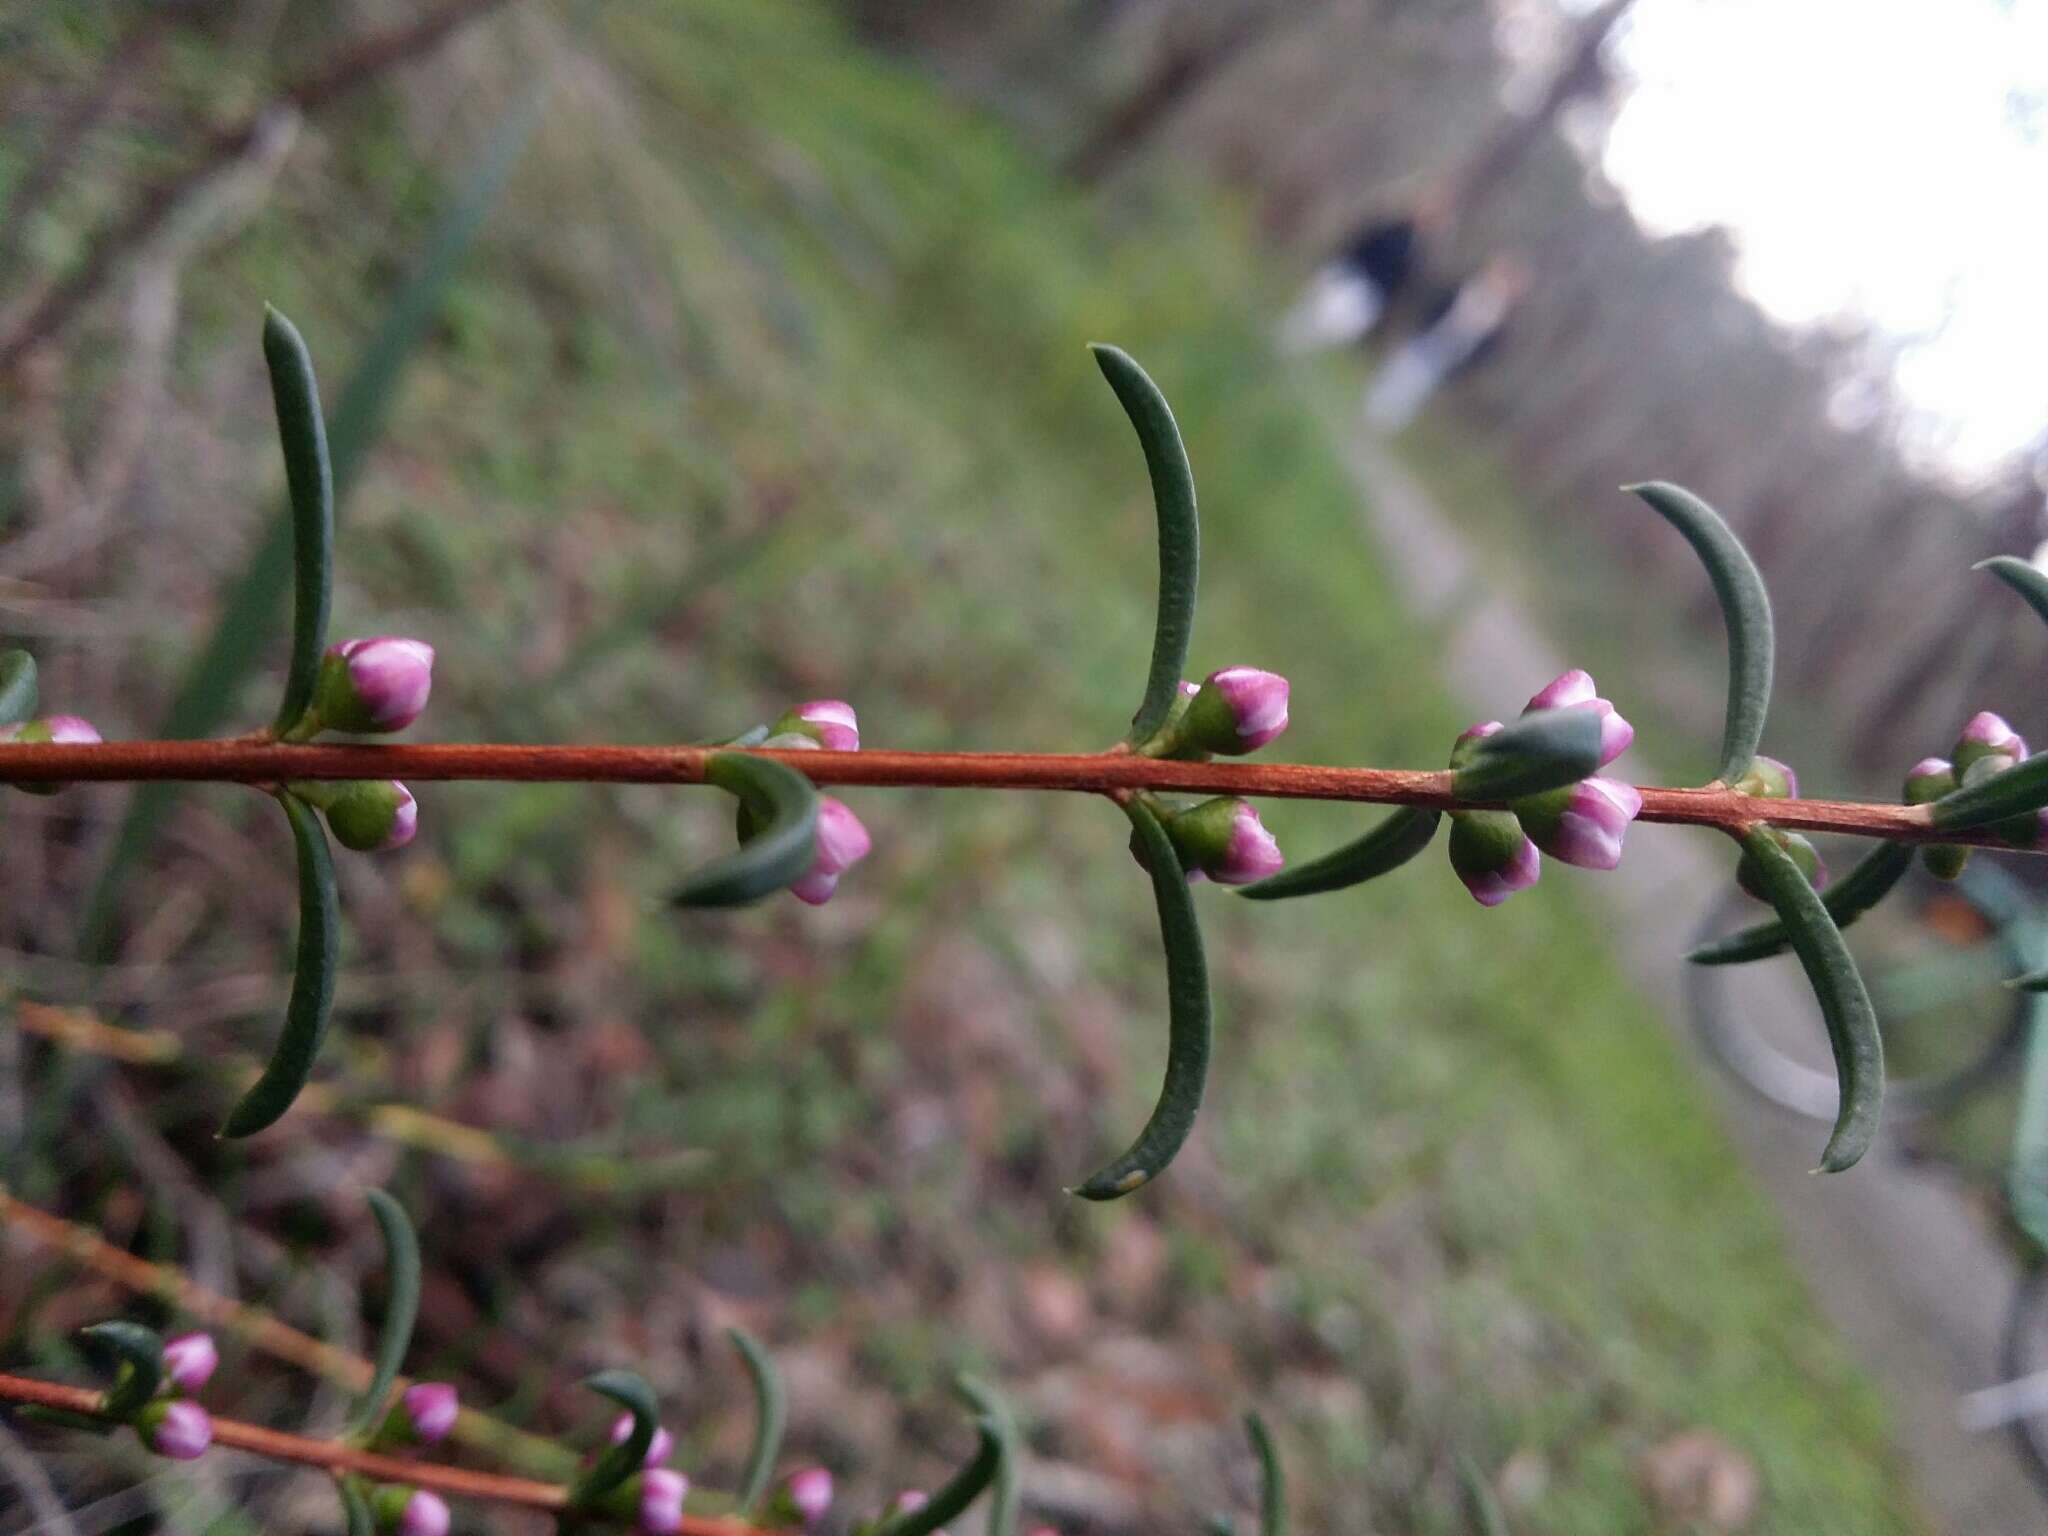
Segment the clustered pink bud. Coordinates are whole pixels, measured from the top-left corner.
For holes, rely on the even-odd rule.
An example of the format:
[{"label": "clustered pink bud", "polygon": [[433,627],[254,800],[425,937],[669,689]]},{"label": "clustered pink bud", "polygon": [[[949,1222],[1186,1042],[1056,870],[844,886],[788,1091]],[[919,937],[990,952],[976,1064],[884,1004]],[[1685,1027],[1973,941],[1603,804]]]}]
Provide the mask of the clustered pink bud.
[{"label": "clustered pink bud", "polygon": [[830,1471],[820,1465],[801,1469],[790,1475],[786,1485],[789,1503],[806,1524],[819,1520],[829,1509],[834,1495],[834,1483]]},{"label": "clustered pink bud", "polygon": [[453,1428],[459,1413],[458,1391],[452,1384],[437,1382],[420,1382],[408,1387],[401,1397],[401,1408],[413,1436],[423,1444],[436,1444]]},{"label": "clustered pink bud", "polygon": [[154,1402],[145,1407],[136,1420],[137,1430],[146,1445],[157,1454],[180,1460],[198,1459],[212,1442],[212,1422],[205,1409],[187,1399],[179,1398]]},{"label": "clustered pink bud", "polygon": [[[654,1432],[643,1460],[643,1467],[652,1468],[666,1462],[673,1450],[673,1436],[663,1427],[657,1426]],[[633,1430],[635,1421],[632,1413],[625,1413],[616,1418],[610,1430],[610,1438],[613,1444],[622,1444],[629,1438]]]},{"label": "clustered pink bud", "polygon": [[1512,812],[1454,812],[1449,839],[1449,856],[1455,873],[1477,902],[1486,907],[1498,906],[1511,896],[1536,884],[1541,874],[1541,855]]},{"label": "clustered pink bud", "polygon": [[812,736],[823,749],[834,751],[857,751],[861,745],[857,717],[853,706],[843,700],[814,700],[796,706],[785,719],[791,728]]},{"label": "clustered pink bud", "polygon": [[163,1351],[163,1362],[166,1375],[173,1388],[180,1393],[195,1394],[205,1386],[218,1365],[218,1351],[210,1335],[201,1330],[178,1335],[166,1341]]},{"label": "clustered pink bud", "polygon": [[[1215,689],[1227,706],[1237,742],[1234,751],[1241,754],[1253,752],[1276,738],[1287,727],[1290,689],[1287,679],[1279,674],[1250,667],[1240,666],[1214,671],[1205,682],[1205,687]],[[1218,746],[1215,750],[1229,752],[1234,749]]]},{"label": "clustered pink bud", "polygon": [[1576,867],[1609,872],[1619,866],[1626,829],[1641,811],[1642,796],[1634,785],[1596,776],[1559,790],[1514,803],[1515,812],[1526,834],[1541,851]]},{"label": "clustered pink bud", "polygon": [[1983,710],[1966,723],[1951,753],[1956,771],[1960,776],[1983,758],[2006,759],[2005,766],[2025,761],[2030,754],[2026,742],[2000,715]]},{"label": "clustered pink bud", "polygon": [[327,648],[315,690],[313,712],[322,726],[357,733],[386,733],[401,730],[418,718],[428,702],[435,649],[422,641],[397,636],[345,640]]},{"label": "clustered pink bud", "polygon": [[790,892],[810,905],[822,905],[832,897],[843,873],[869,854],[872,845],[869,833],[852,810],[834,797],[820,796],[816,840],[816,857],[809,870],[789,886]]},{"label": "clustered pink bud", "polygon": [[1530,698],[1523,713],[1546,709],[1590,708],[1601,716],[1600,766],[1605,766],[1621,754],[1634,741],[1634,729],[1609,700],[1598,696],[1595,682],[1586,670],[1574,668],[1563,673]]},{"label": "clustered pink bud", "polygon": [[451,1512],[446,1502],[430,1490],[416,1489],[406,1498],[396,1525],[397,1536],[446,1536],[452,1524]]},{"label": "clustered pink bud", "polygon": [[683,1508],[689,1485],[686,1476],[668,1469],[656,1467],[646,1470],[641,1475],[637,1529],[651,1536],[670,1536],[681,1528]]}]

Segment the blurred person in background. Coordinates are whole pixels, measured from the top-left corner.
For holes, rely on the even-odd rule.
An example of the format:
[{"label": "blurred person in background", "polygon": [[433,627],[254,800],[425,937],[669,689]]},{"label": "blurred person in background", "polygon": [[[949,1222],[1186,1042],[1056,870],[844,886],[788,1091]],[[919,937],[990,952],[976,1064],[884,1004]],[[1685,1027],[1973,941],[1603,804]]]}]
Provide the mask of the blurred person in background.
[{"label": "blurred person in background", "polygon": [[1429,242],[1442,239],[1450,226],[1452,206],[1447,187],[1426,188],[1407,212],[1369,222],[1350,235],[1314,275],[1281,322],[1277,340],[1282,352],[1293,355],[1357,344],[1371,334],[1422,267]]},{"label": "blurred person in background", "polygon": [[1396,432],[1407,426],[1446,382],[1475,366],[1496,351],[1513,307],[1528,290],[1534,274],[1528,262],[1516,252],[1495,255],[1478,273],[1432,296],[1414,333],[1388,354],[1375,373],[1366,393],[1364,412],[1368,424],[1382,433]]}]

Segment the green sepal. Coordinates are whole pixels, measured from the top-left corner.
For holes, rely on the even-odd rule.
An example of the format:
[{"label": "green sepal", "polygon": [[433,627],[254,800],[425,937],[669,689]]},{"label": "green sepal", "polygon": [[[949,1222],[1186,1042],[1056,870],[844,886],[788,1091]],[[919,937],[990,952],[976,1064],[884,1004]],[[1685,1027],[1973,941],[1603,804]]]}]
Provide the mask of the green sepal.
[{"label": "green sepal", "polygon": [[410,1344],[416,1321],[421,1291],[422,1269],[417,1235],[402,1205],[383,1190],[371,1189],[365,1195],[381,1234],[386,1256],[387,1300],[373,1365],[373,1376],[350,1419],[349,1433],[360,1434],[381,1423],[390,1392]]},{"label": "green sepal", "polygon": [[1134,800],[1124,807],[1141,845],[1159,913],[1168,980],[1169,1032],[1167,1063],[1161,1093],[1149,1120],[1128,1149],[1069,1192],[1086,1199],[1104,1201],[1127,1195],[1163,1171],[1183,1145],[1194,1124],[1203,1096],[1212,1041],[1211,1003],[1201,933],[1190,889],[1171,841],[1153,810]]},{"label": "green sepal", "polygon": [[1454,750],[1452,792],[1460,800],[1474,802],[1511,801],[1573,784],[1595,773],[1600,766],[1601,716],[1590,708],[1533,710],[1488,736],[1463,738]]},{"label": "green sepal", "polygon": [[164,1341],[156,1331],[132,1322],[117,1320],[89,1326],[80,1332],[95,1352],[115,1363],[115,1378],[104,1396],[101,1411],[110,1418],[126,1420],[155,1397],[163,1382]]},{"label": "green sepal", "polygon": [[1728,642],[1728,680],[1720,767],[1715,779],[1731,784],[1757,754],[1769,708],[1774,669],[1774,628],[1767,587],[1745,547],[1716,511],[1692,492],[1663,481],[1624,486],[1672,524],[1692,547],[1705,568],[1722,611]]},{"label": "green sepal", "polygon": [[309,351],[296,327],[276,309],[266,305],[263,346],[285,465],[291,517],[294,582],[293,642],[283,697],[273,729],[280,736],[288,735],[307,713],[321,664],[331,600],[334,526],[333,473],[317,384]]},{"label": "green sepal", "polygon": [[331,1015],[338,967],[340,923],[338,897],[330,849],[315,810],[288,794],[278,797],[292,827],[298,865],[299,927],[294,977],[283,1026],[271,1058],[261,1075],[231,1110],[219,1134],[236,1139],[263,1131],[283,1116],[308,1080]]},{"label": "green sepal", "polygon": [[1751,865],[1760,889],[1776,910],[1820,1004],[1836,1066],[1840,1095],[1838,1117],[1821,1159],[1819,1171],[1836,1172],[1854,1165],[1866,1153],[1879,1125],[1884,1089],[1883,1052],[1876,1017],[1861,977],[1831,915],[1792,856],[1773,835],[1778,830],[1759,823],[1743,835],[1745,862]]},{"label": "green sepal", "polygon": [[704,780],[737,796],[756,826],[752,837],[741,848],[694,871],[670,898],[672,905],[688,907],[729,907],[749,904],[783,889],[806,873],[816,859],[818,794],[806,777],[776,760],[736,753],[718,753],[706,760]]},{"label": "green sepal", "polygon": [[[1881,902],[1911,866],[1915,849],[1908,843],[1882,843],[1868,853],[1843,879],[1832,884],[1821,900],[1838,927],[1845,928]],[[1771,921],[1750,927],[1694,949],[1686,958],[1692,963],[1707,966],[1745,963],[1781,954],[1791,941],[1782,923]]]},{"label": "green sepal", "polygon": [[1340,890],[1386,874],[1404,865],[1430,844],[1441,818],[1441,812],[1423,807],[1403,807],[1392,812],[1367,833],[1329,853],[1237,890],[1238,895],[1255,900],[1276,900]]},{"label": "green sepal", "polygon": [[1128,354],[1109,344],[1094,344],[1090,351],[1129,417],[1143,450],[1154,498],[1157,522],[1160,576],[1154,640],[1145,693],[1126,738],[1132,742],[1147,742],[1158,732],[1178,696],[1193,630],[1199,567],[1199,529],[1194,480],[1185,447],[1167,401],[1152,380]]},{"label": "green sepal", "polygon": [[782,1441],[786,1420],[786,1399],[780,1375],[768,1353],[754,1336],[740,1327],[728,1327],[727,1335],[744,1360],[756,1402],[754,1433],[746,1465],[735,1500],[735,1512],[743,1516],[750,1513],[766,1491]]},{"label": "green sepal", "polygon": [[648,1382],[632,1371],[610,1369],[585,1378],[581,1385],[627,1409],[634,1422],[626,1439],[608,1446],[590,1469],[570,1487],[568,1502],[571,1509],[588,1509],[600,1503],[611,1492],[641,1470],[658,1425],[658,1406]]},{"label": "green sepal", "polygon": [[16,649],[0,652],[0,727],[19,724],[35,716],[39,697],[37,668],[33,657],[28,651]]}]

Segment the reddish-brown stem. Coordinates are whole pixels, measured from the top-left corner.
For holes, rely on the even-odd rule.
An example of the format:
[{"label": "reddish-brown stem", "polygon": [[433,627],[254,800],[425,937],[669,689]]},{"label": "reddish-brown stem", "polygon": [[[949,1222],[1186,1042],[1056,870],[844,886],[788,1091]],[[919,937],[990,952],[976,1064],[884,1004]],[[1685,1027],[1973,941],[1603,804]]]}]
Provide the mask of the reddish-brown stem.
[{"label": "reddish-brown stem", "polygon": [[[391,778],[409,780],[700,783],[707,758],[728,747],[480,744],[295,745],[246,741],[127,741],[85,745],[17,744],[0,749],[0,782],[183,780],[265,784],[293,780]],[[822,785],[1035,790],[1116,794],[1144,790],[1455,808],[1449,772],[1220,761],[1202,763],[1155,759],[1120,751],[1086,754],[755,750],[751,754],[782,761]],[[1708,826],[1736,836],[1761,820],[1794,831],[2010,848],[1991,832],[1937,831],[1926,807],[1812,799],[1760,800],[1716,785],[1698,788],[1642,787],[1642,821]]]},{"label": "reddish-brown stem", "polygon": [[[236,1420],[213,1418],[213,1444],[246,1451],[269,1459],[319,1467],[335,1473],[354,1473],[377,1482],[431,1489],[459,1498],[559,1512],[569,1506],[567,1486],[378,1454],[335,1441],[311,1439]],[[0,1400],[96,1417],[102,1408],[103,1394],[91,1390],[0,1373]],[[688,1536],[753,1536],[762,1529],[734,1518],[685,1517],[681,1529]]]}]

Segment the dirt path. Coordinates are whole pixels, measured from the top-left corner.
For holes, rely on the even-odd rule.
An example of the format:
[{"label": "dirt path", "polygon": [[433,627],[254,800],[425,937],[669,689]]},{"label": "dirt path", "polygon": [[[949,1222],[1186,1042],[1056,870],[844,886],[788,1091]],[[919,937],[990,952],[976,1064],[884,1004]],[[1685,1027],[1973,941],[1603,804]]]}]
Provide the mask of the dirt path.
[{"label": "dirt path", "polygon": [[[2048,1510],[2002,1435],[1969,1435],[1955,1416],[1957,1395],[1995,1380],[1998,1337],[2016,1280],[2015,1266],[1946,1177],[1877,1150],[1850,1174],[1824,1180],[1808,1174],[1823,1134],[1812,1124],[1781,1115],[1744,1091],[1702,1056],[1698,1069],[1724,1089],[1715,1096],[1722,1120],[1753,1174],[1782,1210],[1790,1249],[1824,1310],[1885,1389],[1898,1427],[1898,1440],[1935,1528],[1959,1536],[1989,1536],[2048,1531]],[[1464,612],[1447,638],[1443,669],[1452,688],[1480,708],[1498,708],[1501,673],[1552,675],[1568,664],[1514,601],[1484,589],[1470,551],[1425,491],[1381,443],[1359,441],[1350,456],[1367,493],[1371,531],[1420,616],[1439,615],[1455,597]],[[1682,1030],[1681,957],[1703,909],[1703,895],[1724,887],[1730,860],[1709,836],[1661,828],[1630,840],[1628,860],[1601,888],[1609,897],[1613,932],[1634,978]]]}]

